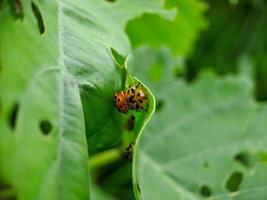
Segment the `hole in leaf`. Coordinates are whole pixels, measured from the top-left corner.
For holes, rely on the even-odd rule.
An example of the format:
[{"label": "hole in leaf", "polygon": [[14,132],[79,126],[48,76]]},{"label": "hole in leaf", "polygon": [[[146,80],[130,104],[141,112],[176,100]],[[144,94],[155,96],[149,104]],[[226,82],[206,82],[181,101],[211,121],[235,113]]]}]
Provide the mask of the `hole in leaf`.
[{"label": "hole in leaf", "polygon": [[52,125],[49,121],[45,120],[44,120],[42,121],[41,121],[39,125],[41,130],[44,135],[48,135],[51,131],[52,129]]},{"label": "hole in leaf", "polygon": [[210,197],[212,193],[212,192],[209,186],[205,185],[202,185],[200,188],[200,194],[205,197]]},{"label": "hole in leaf", "polygon": [[230,192],[234,192],[238,191],[239,187],[242,182],[243,178],[243,174],[239,172],[234,172],[234,174],[233,172],[227,180],[226,185],[226,189]]},{"label": "hole in leaf", "polygon": [[135,118],[132,114],[129,119],[127,121],[125,125],[125,127],[128,131],[132,131],[134,129],[135,123]]},{"label": "hole in leaf", "polygon": [[125,61],[125,58],[116,51],[115,49],[111,48],[112,55],[116,61],[119,65],[119,66],[123,66]]},{"label": "hole in leaf", "polygon": [[45,32],[45,28],[43,19],[39,9],[38,8],[34,2],[31,2],[31,4],[32,10],[34,14],[37,21],[40,34],[43,34]]},{"label": "hole in leaf", "polygon": [[210,167],[210,163],[206,161],[203,163],[203,167],[207,169],[208,168]]},{"label": "hole in leaf", "polygon": [[14,16],[16,19],[21,19],[22,21],[23,17],[23,10],[21,0],[11,0],[10,2],[12,11]]},{"label": "hole in leaf", "polygon": [[156,103],[156,112],[157,112],[161,111],[164,105],[163,101],[162,100],[158,100]]},{"label": "hole in leaf", "polygon": [[7,184],[0,180],[0,200],[17,200],[16,194],[14,189],[11,185]]},{"label": "hole in leaf", "polygon": [[237,154],[236,155],[234,158],[236,161],[247,167],[250,167],[251,165],[249,155],[247,152],[241,152]]},{"label": "hole in leaf", "polygon": [[11,111],[9,118],[9,124],[12,129],[15,129],[17,117],[19,108],[19,104],[17,103],[15,103]]}]

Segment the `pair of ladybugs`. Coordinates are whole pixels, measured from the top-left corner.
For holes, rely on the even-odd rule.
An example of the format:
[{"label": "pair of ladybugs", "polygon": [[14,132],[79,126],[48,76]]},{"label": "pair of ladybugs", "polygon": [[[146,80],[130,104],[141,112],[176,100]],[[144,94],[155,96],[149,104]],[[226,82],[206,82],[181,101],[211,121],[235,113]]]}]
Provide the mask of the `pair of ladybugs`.
[{"label": "pair of ladybugs", "polygon": [[120,112],[126,113],[130,110],[145,111],[147,111],[148,107],[148,98],[146,89],[138,82],[138,83],[131,86],[127,89],[123,91],[118,91],[114,96],[116,106]]}]

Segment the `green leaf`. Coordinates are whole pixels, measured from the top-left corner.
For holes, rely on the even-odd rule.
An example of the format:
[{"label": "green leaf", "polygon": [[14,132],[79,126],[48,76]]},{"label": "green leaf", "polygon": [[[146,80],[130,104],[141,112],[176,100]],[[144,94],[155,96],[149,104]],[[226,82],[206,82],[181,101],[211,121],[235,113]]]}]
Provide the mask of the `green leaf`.
[{"label": "green leaf", "polygon": [[[163,87],[158,89],[156,93],[162,94],[163,107],[154,114],[152,119],[142,134],[138,136],[133,168],[136,196],[142,199],[166,199],[166,195],[170,199],[200,199],[210,197],[214,199],[266,199],[267,195],[266,188],[266,168],[266,120],[267,111],[266,107],[262,107],[257,111],[258,106],[254,103],[252,96],[252,84],[246,78],[237,76],[233,77],[218,78],[213,75],[206,74],[189,86],[182,81],[170,82]],[[134,66],[136,71],[141,71],[148,66],[144,65]],[[144,81],[150,87],[154,83],[148,78]]]},{"label": "green leaf", "polygon": [[199,0],[166,0],[166,7],[171,8],[175,8],[177,11],[176,17],[172,21],[161,18],[159,15],[153,13],[145,14],[139,18],[131,21],[128,25],[126,30],[129,35],[131,42],[134,47],[137,47],[143,44],[146,44],[152,47],[159,47],[166,46],[170,48],[175,54],[182,55],[187,55],[191,53],[193,49],[193,45],[198,37],[200,31],[206,27],[206,22],[204,18],[204,13],[206,10],[206,4]]},{"label": "green leaf", "polygon": [[[130,44],[124,30],[127,21],[146,12],[157,13],[169,20],[175,12],[162,9],[162,0],[139,1],[119,1],[112,3],[101,0],[80,0],[74,2],[70,0],[46,1],[9,1],[5,0],[1,2],[0,21],[0,64],[1,68],[0,91],[1,112],[0,117],[1,126],[0,169],[1,180],[15,190],[15,196],[20,199],[89,199],[89,176],[87,163],[88,157],[87,150],[94,152],[104,149],[116,144],[121,140],[120,136],[122,131],[120,126],[122,114],[117,111],[114,105],[113,96],[116,91],[123,88],[122,74],[116,65],[111,48],[124,57],[130,53]],[[148,119],[146,114],[140,116],[140,124],[144,124]]]}]

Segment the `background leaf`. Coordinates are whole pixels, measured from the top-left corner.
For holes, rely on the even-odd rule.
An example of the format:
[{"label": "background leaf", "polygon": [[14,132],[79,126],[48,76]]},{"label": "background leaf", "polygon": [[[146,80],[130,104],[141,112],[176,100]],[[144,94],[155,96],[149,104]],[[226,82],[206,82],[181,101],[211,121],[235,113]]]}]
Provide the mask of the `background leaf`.
[{"label": "background leaf", "polygon": [[[264,142],[266,113],[264,107],[257,113],[257,107],[251,96],[252,86],[247,78],[237,77],[228,77],[219,79],[211,75],[204,75],[190,86],[181,81],[170,81],[156,91],[162,94],[163,107],[156,112],[148,126],[138,139],[134,161],[135,178],[137,183],[136,190],[142,199],[165,199],[166,195],[170,199],[198,199],[210,197],[214,199],[241,199],[245,198],[252,199],[266,199],[266,183],[259,180],[267,175],[261,170],[265,165],[266,143]],[[137,71],[143,68],[154,69],[147,62],[142,65],[137,65],[133,67]],[[144,81],[149,86],[153,87],[153,81],[148,78]],[[165,75],[168,70],[166,66],[161,80],[167,80]],[[258,191],[258,195],[248,195],[249,191]],[[162,56],[166,58],[166,52],[162,51]],[[137,57],[141,55],[142,51],[138,51]],[[170,66],[172,62],[170,61],[165,65]],[[147,55],[147,51],[143,51],[143,55]],[[169,74],[169,80],[174,75]]]}]

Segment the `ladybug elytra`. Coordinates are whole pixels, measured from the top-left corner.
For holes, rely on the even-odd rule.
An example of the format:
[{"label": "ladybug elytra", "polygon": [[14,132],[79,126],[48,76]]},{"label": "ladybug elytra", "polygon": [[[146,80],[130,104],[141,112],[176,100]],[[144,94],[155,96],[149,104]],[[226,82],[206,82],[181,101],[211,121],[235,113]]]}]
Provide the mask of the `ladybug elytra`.
[{"label": "ladybug elytra", "polygon": [[116,106],[120,112],[126,113],[130,110],[143,111],[147,111],[148,107],[148,98],[146,89],[138,82],[138,83],[130,87],[124,91],[120,91],[118,92],[114,95],[115,101]]}]

